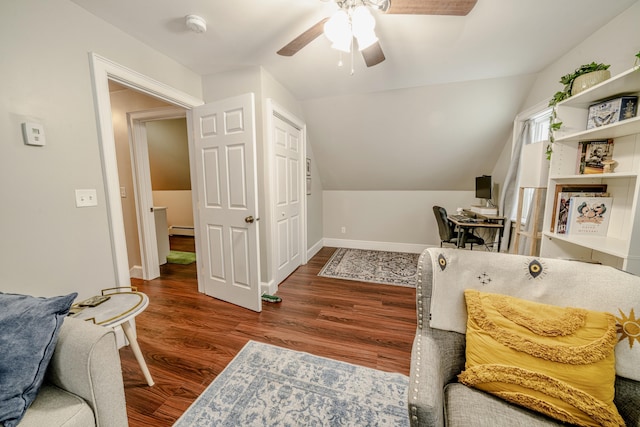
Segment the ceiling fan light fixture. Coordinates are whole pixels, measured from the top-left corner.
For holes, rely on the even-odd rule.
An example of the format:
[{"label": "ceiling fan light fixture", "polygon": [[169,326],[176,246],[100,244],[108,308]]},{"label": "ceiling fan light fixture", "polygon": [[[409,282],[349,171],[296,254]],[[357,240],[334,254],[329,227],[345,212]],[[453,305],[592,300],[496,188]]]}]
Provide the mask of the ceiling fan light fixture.
[{"label": "ceiling fan light fixture", "polygon": [[356,37],[358,44],[358,49],[361,51],[369,47],[375,43],[379,40],[376,35],[372,30],[370,33],[362,34],[361,35]]},{"label": "ceiling fan light fixture", "polygon": [[349,17],[345,11],[341,10],[331,16],[331,17],[324,25],[324,33],[327,38],[333,43],[339,40],[343,40],[351,36],[351,29],[349,19]]},{"label": "ceiling fan light fixture", "polygon": [[336,40],[331,46],[332,48],[342,52],[349,53],[351,50],[352,39],[353,38],[349,37],[348,38],[344,38],[339,40]]},{"label": "ceiling fan light fixture", "polygon": [[365,3],[385,13],[389,10],[391,2],[390,0],[365,0]]},{"label": "ceiling fan light fixture", "polygon": [[354,36],[358,37],[358,34],[371,32],[375,27],[376,22],[370,11],[368,7],[364,6],[357,6],[351,15],[352,28]]}]

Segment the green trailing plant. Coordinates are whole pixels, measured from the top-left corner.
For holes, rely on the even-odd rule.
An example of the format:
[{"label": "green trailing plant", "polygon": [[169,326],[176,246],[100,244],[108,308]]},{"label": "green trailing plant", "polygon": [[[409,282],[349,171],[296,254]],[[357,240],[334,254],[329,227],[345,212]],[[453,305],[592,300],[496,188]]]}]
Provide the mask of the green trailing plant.
[{"label": "green trailing plant", "polygon": [[636,60],[635,61],[634,66],[640,65],[640,51],[634,56],[636,56]]},{"label": "green trailing plant", "polygon": [[553,151],[552,146],[554,139],[554,132],[560,129],[562,124],[557,115],[556,106],[558,103],[570,97],[573,84],[576,78],[582,75],[597,71],[607,70],[611,65],[593,62],[589,64],[584,64],[579,67],[573,72],[565,75],[561,77],[559,82],[564,85],[562,90],[555,93],[549,102],[549,106],[553,107],[550,118],[549,135],[549,142],[546,153],[548,159],[550,159]]},{"label": "green trailing plant", "polygon": [[559,82],[563,84],[564,86],[563,90],[556,92],[550,101],[548,106],[554,106],[558,103],[570,97],[573,83],[576,78],[582,75],[590,73],[590,72],[607,70],[611,65],[599,63],[601,64],[591,63],[582,65],[573,72],[566,75],[562,76]]}]

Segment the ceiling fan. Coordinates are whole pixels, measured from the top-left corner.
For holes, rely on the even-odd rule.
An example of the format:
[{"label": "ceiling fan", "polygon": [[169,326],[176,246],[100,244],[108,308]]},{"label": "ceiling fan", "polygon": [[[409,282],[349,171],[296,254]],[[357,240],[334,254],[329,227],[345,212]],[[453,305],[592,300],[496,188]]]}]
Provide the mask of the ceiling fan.
[{"label": "ceiling fan", "polygon": [[[429,15],[448,15],[463,16],[468,14],[476,4],[477,0],[334,0],[340,9],[331,17],[324,18],[301,34],[277,52],[281,56],[292,56],[324,32],[333,43],[332,47],[349,53],[356,42],[362,54],[367,67],[375,66],[386,59],[378,40],[373,31],[375,23],[368,9],[378,10],[384,13],[390,14]],[[338,25],[349,30],[346,36],[342,35],[342,40],[333,40],[331,36],[331,28]],[[366,34],[361,38],[356,27],[361,26],[356,21],[360,19],[357,15],[365,15]],[[336,25],[335,20],[341,21]]]}]

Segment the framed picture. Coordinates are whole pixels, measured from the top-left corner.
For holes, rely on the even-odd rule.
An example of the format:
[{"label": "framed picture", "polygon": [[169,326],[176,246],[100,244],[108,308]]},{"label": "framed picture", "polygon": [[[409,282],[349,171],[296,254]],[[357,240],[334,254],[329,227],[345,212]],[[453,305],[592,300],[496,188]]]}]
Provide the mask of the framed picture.
[{"label": "framed picture", "polygon": [[311,160],[310,158],[306,158],[306,176],[309,177],[311,176]]},{"label": "framed picture", "polygon": [[311,195],[311,177],[309,176],[307,176],[306,181],[306,193],[307,195]]}]

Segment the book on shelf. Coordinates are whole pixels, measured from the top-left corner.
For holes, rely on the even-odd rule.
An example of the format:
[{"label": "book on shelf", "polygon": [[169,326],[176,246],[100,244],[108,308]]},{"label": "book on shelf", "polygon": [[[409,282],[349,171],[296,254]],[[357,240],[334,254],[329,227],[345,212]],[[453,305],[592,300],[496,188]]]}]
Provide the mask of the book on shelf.
[{"label": "book on shelf", "polygon": [[568,221],[572,213],[570,205],[572,199],[578,197],[583,197],[595,198],[608,197],[610,193],[602,192],[562,192],[558,194],[558,201],[554,218],[554,227],[556,234],[568,234],[568,229],[570,225]]},{"label": "book on shelf", "polygon": [[599,174],[603,173],[604,167],[604,162],[612,159],[614,143],[613,139],[601,139],[603,140],[580,141],[578,145],[578,154],[576,170],[576,174]]},{"label": "book on shelf", "polygon": [[556,184],[552,211],[555,215],[550,226],[550,232],[557,232],[555,228],[558,216],[558,202],[560,193],[595,193],[601,194],[607,192],[607,184]]},{"label": "book on shelf", "polygon": [[571,197],[570,200],[567,227],[568,235],[597,236],[606,236],[611,214],[611,209],[613,197]]}]

